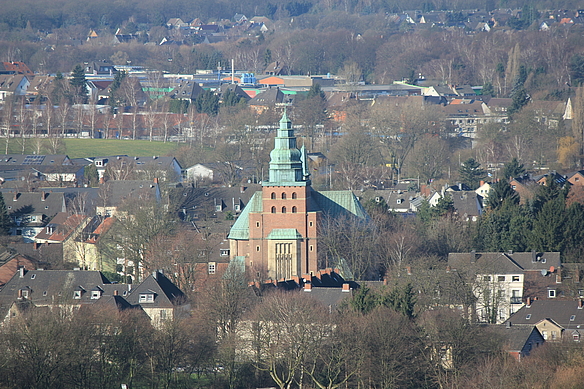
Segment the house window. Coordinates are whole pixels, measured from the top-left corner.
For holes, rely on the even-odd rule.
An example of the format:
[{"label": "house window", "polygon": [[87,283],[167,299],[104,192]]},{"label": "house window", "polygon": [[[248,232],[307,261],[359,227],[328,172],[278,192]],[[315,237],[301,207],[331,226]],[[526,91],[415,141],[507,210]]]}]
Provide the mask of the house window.
[{"label": "house window", "polygon": [[81,299],[81,291],[77,290],[78,291],[74,291],[74,293],[73,298],[76,299]]},{"label": "house window", "polygon": [[483,281],[485,281],[490,282],[491,280],[491,276],[483,276]]},{"label": "house window", "polygon": [[297,195],[296,192],[293,192],[292,195],[292,199],[297,199]]},{"label": "house window", "polygon": [[91,295],[91,299],[99,299],[101,296],[101,292],[99,291],[92,291]]},{"label": "house window", "polygon": [[512,276],[512,281],[516,282],[520,281],[520,277],[518,276]]},{"label": "house window", "polygon": [[260,250],[260,246],[256,246],[256,251],[259,252]]},{"label": "house window", "polygon": [[575,342],[579,342],[580,340],[580,334],[578,332],[574,332],[573,335],[573,339]]},{"label": "house window", "polygon": [[47,291],[43,291],[43,295],[42,293],[43,296],[47,296]]},{"label": "house window", "polygon": [[294,206],[292,208],[292,213],[297,213],[297,208],[298,207]]},{"label": "house window", "polygon": [[275,192],[272,192],[271,195],[271,199],[276,199],[276,195]]},{"label": "house window", "polygon": [[154,294],[152,293],[145,293],[139,295],[139,303],[150,303],[154,302]]},{"label": "house window", "polygon": [[234,209],[237,213],[238,212],[240,211],[240,204],[235,204]]},{"label": "house window", "polygon": [[551,340],[557,340],[557,331],[551,331]]},{"label": "house window", "polygon": [[29,290],[22,290],[22,297],[26,299],[30,298],[29,297]]},{"label": "house window", "polygon": [[256,227],[259,228],[260,226],[260,222],[256,222]]},{"label": "house window", "polygon": [[286,213],[286,207],[282,207],[282,213]]},{"label": "house window", "polygon": [[286,193],[283,192],[281,195],[281,199],[286,199]]},{"label": "house window", "polygon": [[271,209],[271,213],[276,213],[276,208],[274,205]]},{"label": "house window", "polygon": [[556,290],[552,289],[551,289],[549,290],[548,291],[548,298],[555,298],[556,296]]},{"label": "house window", "polygon": [[571,315],[570,320],[570,321],[574,321],[575,319],[575,315]]},{"label": "house window", "polygon": [[208,265],[208,274],[215,274],[216,270],[216,263],[214,262],[209,262]]},{"label": "house window", "polygon": [[498,282],[504,282],[505,280],[505,276],[498,276]]},{"label": "house window", "polygon": [[165,311],[164,309],[160,311],[160,320],[166,320],[167,318],[167,314],[166,309]]},{"label": "house window", "polygon": [[223,256],[229,256],[230,252],[230,250],[228,249],[221,249],[220,251],[220,255]]},{"label": "house window", "polygon": [[526,316],[526,320],[530,320],[531,318],[531,314],[529,314]]},{"label": "house window", "polygon": [[36,274],[32,274],[31,276],[31,280],[36,278]]},{"label": "house window", "polygon": [[546,331],[542,331],[542,336],[544,340],[548,340],[548,332]]}]

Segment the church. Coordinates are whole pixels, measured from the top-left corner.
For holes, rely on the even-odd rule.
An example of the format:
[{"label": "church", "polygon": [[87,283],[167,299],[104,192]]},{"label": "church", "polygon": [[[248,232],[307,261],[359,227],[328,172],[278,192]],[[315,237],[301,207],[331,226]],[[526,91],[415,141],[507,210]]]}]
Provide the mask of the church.
[{"label": "church", "polygon": [[230,243],[230,259],[245,262],[247,273],[256,280],[288,280],[316,274],[319,268],[319,235],[322,221],[327,217],[340,218],[349,218],[354,217],[366,221],[369,217],[352,191],[317,191],[312,189],[305,148],[298,149],[292,125],[285,112],[281,119],[274,146],[270,154],[269,180],[262,183],[262,190],[254,194],[232,227],[228,236]]}]

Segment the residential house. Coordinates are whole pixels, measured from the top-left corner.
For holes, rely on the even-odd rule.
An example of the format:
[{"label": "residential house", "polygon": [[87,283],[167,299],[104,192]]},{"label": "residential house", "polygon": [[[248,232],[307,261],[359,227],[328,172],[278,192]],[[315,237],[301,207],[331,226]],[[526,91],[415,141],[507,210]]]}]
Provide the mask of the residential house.
[{"label": "residential house", "polygon": [[491,184],[487,182],[483,181],[480,181],[480,185],[479,186],[474,192],[482,198],[482,206],[484,209],[487,205],[487,204],[489,193],[491,189]]},{"label": "residential house", "polygon": [[561,340],[579,342],[583,339],[584,331],[584,312],[581,300],[540,300],[528,301],[525,305],[507,320],[514,326],[536,326],[541,333],[543,338],[550,341],[557,341]]},{"label": "residential house", "polygon": [[197,99],[197,97],[203,93],[204,89],[195,80],[181,80],[178,86],[173,89],[169,94],[169,98],[174,99],[187,100],[191,102]]},{"label": "residential house", "polygon": [[144,311],[150,318],[154,326],[159,328],[163,326],[165,322],[170,321],[186,316],[190,310],[190,306],[183,292],[175,285],[160,271],[155,271],[149,276],[142,283],[132,290],[127,299],[130,304],[136,305],[140,305]]},{"label": "residential house", "polygon": [[116,220],[116,217],[108,217],[100,215],[96,215],[90,220],[73,242],[74,249],[72,253],[73,256],[68,257],[68,261],[77,263],[81,269],[114,272],[116,271],[115,263],[103,257],[98,248],[98,243],[104,234],[112,227]]},{"label": "residential house", "polygon": [[287,97],[280,89],[279,86],[275,88],[270,88],[258,94],[253,98],[248,101],[248,105],[257,113],[260,114],[269,109],[287,105],[291,103],[291,98]]},{"label": "residential house", "polygon": [[20,192],[14,191],[5,194],[5,201],[8,213],[15,225],[10,230],[11,235],[22,236],[24,243],[30,243],[34,242],[34,238],[58,212],[66,212],[65,198],[63,193],[50,192]]},{"label": "residential house", "polygon": [[[169,280],[161,272],[156,272],[139,285],[111,283],[100,271],[66,270],[27,270],[21,268],[0,291],[0,320],[9,319],[26,309],[46,309],[63,308],[67,310],[74,310],[97,304],[101,306],[111,306],[119,311],[127,309],[141,309],[151,318],[153,325],[159,327],[167,320],[172,320],[187,315],[190,308],[183,293]],[[27,304],[27,306],[15,306],[19,304]]]},{"label": "residential house", "polygon": [[525,357],[529,356],[532,351],[545,343],[546,339],[535,325],[516,326],[508,322],[508,325],[502,325],[496,326],[496,333],[502,336],[504,341],[503,348],[513,357],[518,361],[520,361]]},{"label": "residential house", "polygon": [[34,238],[34,245],[36,250],[42,245],[62,245],[63,261],[77,263],[76,258],[80,249],[77,244],[77,240],[82,230],[86,227],[90,220],[88,216],[76,214],[70,215],[64,212],[60,212],[52,218],[49,222]]},{"label": "residential house", "polygon": [[108,168],[110,171],[110,178],[116,178],[137,177],[150,180],[159,179],[170,181],[181,181],[182,177],[182,168],[176,158],[155,156],[149,157],[130,157],[126,155],[89,158],[96,167],[100,179],[104,177]]},{"label": "residential house", "polygon": [[290,70],[288,66],[285,64],[279,61],[275,61],[269,64],[268,64],[264,71],[264,74],[274,76],[279,76],[283,75],[290,74]]},{"label": "residential house", "polygon": [[18,269],[22,267],[28,270],[34,270],[38,268],[38,262],[35,260],[20,254],[15,250],[4,247],[0,247],[0,289],[17,273]]},{"label": "residential house", "polygon": [[27,76],[20,74],[15,74],[11,75],[0,75],[0,101],[4,101],[9,96],[22,96],[26,95],[30,82]]},{"label": "residential house", "polygon": [[152,201],[160,203],[161,199],[161,194],[159,185],[157,180],[152,181],[148,180],[110,180],[100,186],[98,203],[96,207],[96,211],[97,215],[108,216],[116,216],[120,211],[120,207],[131,203],[142,204]]},{"label": "residential house", "polygon": [[573,186],[579,187],[583,187],[584,185],[584,170],[581,170],[567,174],[567,181]]},{"label": "residential house", "polygon": [[450,253],[448,259],[448,265],[451,271],[456,271],[468,279],[472,284],[473,292],[477,300],[475,308],[476,315],[478,322],[502,323],[523,306],[526,295],[527,279],[531,279],[533,274],[554,271],[561,268],[560,254],[551,252],[539,253],[535,252],[479,253],[473,251],[469,253]]},{"label": "residential house", "polygon": [[11,62],[0,62],[0,75],[13,75],[18,74],[33,77],[34,73],[30,69],[24,62],[13,61]]}]

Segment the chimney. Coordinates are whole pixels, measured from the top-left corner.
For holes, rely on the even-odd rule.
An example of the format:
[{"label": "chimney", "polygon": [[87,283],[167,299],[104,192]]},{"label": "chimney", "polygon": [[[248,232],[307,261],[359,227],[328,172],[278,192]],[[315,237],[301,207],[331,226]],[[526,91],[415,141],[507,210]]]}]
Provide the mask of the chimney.
[{"label": "chimney", "polygon": [[104,184],[105,182],[105,181],[104,177],[100,177],[99,182],[99,184]]},{"label": "chimney", "polygon": [[19,271],[19,277],[22,278],[23,278],[25,273],[25,269],[24,266],[21,266],[18,271]]},{"label": "chimney", "polygon": [[476,261],[477,256],[476,251],[477,250],[472,250],[471,253],[471,259],[470,257],[471,263],[475,263]]},{"label": "chimney", "polygon": [[350,292],[350,288],[351,289],[349,284],[348,283],[344,283],[342,287],[342,292]]},{"label": "chimney", "polygon": [[113,294],[114,296],[118,296],[119,294],[118,295],[118,290],[114,290]]},{"label": "chimney", "polygon": [[244,188],[246,187],[242,185],[241,187],[240,185],[240,193],[244,193],[246,188]]},{"label": "chimney", "polygon": [[157,279],[157,275],[158,271],[157,270],[153,272],[152,271],[152,276],[155,280]]},{"label": "chimney", "polygon": [[511,328],[512,324],[510,321],[507,321],[506,324],[506,328]]},{"label": "chimney", "polygon": [[154,178],[154,183],[157,184],[159,183],[159,181],[157,177]]},{"label": "chimney", "polygon": [[383,285],[386,286],[387,284],[387,279],[385,276],[383,280]]},{"label": "chimney", "polygon": [[23,296],[22,289],[19,289],[18,292],[18,298],[19,300],[23,299]]},{"label": "chimney", "polygon": [[41,201],[45,201],[47,196],[47,193],[44,191],[42,191],[41,194]]},{"label": "chimney", "polygon": [[446,267],[446,272],[449,273],[451,272],[451,267],[449,266]]},{"label": "chimney", "polygon": [[411,267],[409,266],[406,267],[407,275],[412,275]]},{"label": "chimney", "polygon": [[531,307],[531,297],[528,297],[526,301],[526,307],[529,308]]},{"label": "chimney", "polygon": [[479,186],[483,186],[485,183],[485,182],[486,181],[482,180],[481,179],[480,184]]},{"label": "chimney", "polygon": [[578,309],[582,309],[583,307],[583,303],[581,299],[578,299]]},{"label": "chimney", "polygon": [[559,269],[557,269],[556,276],[556,283],[562,283],[562,279],[561,270]]},{"label": "chimney", "polygon": [[312,284],[310,283],[306,283],[304,286],[304,291],[307,292],[311,292],[312,290]]},{"label": "chimney", "polygon": [[13,201],[17,201],[19,196],[19,193],[16,191],[14,192]]}]

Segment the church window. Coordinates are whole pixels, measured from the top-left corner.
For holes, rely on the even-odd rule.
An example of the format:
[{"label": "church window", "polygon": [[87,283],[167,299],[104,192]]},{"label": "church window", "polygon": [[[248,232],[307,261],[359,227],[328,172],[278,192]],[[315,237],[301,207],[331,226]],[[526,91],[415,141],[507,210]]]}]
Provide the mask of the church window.
[{"label": "church window", "polygon": [[272,192],[271,195],[271,199],[276,199],[276,195],[275,192]]},{"label": "church window", "polygon": [[313,245],[310,245],[309,248],[309,249],[312,253],[313,249]]},{"label": "church window", "polygon": [[313,227],[313,223],[311,220],[309,223],[310,228],[311,227]]},{"label": "church window", "polygon": [[282,213],[286,213],[286,207],[282,207]]},{"label": "church window", "polygon": [[276,213],[276,208],[274,205],[271,209],[271,213]]},{"label": "church window", "polygon": [[296,192],[293,192],[292,195],[292,199],[296,199],[297,197],[297,196]]},{"label": "church window", "polygon": [[256,246],[256,251],[260,252],[258,251],[260,251],[260,246]]},{"label": "church window", "polygon": [[256,227],[258,227],[259,229],[260,225],[260,222],[258,222],[260,221],[256,222]]},{"label": "church window", "polygon": [[281,199],[286,199],[286,194],[284,191],[281,195]]},{"label": "church window", "polygon": [[292,213],[297,213],[297,208],[298,207],[294,206],[292,208]]}]

